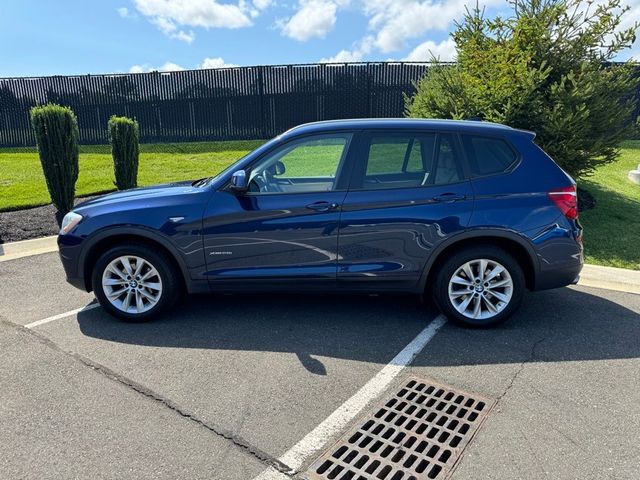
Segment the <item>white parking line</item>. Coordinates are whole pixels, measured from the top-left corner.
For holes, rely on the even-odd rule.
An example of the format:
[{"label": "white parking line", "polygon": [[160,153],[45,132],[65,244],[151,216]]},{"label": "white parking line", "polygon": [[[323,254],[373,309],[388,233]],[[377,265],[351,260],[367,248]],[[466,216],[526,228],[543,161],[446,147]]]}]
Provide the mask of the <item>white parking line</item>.
[{"label": "white parking line", "polygon": [[[426,327],[374,377],[313,430],[281,457],[279,461],[296,471],[300,469],[307,459],[318,451],[335,435],[341,432],[347,424],[353,420],[367,405],[384,391],[396,376],[400,374],[415,358],[424,348],[446,322],[446,318],[440,314]],[[254,480],[291,480],[288,476],[270,467],[254,478]]]},{"label": "white parking line", "polygon": [[83,311],[88,311],[96,308],[100,306],[99,303],[94,303],[83,307],[63,313],[59,314],[26,324],[24,327],[30,329],[54,321],[77,314]]}]

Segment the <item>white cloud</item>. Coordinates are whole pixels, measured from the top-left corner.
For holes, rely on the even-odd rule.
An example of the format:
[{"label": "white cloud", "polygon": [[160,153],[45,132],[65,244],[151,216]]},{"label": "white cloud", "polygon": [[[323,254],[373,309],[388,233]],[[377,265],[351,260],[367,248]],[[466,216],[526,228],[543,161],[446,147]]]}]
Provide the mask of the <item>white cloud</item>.
[{"label": "white cloud", "polygon": [[[399,50],[405,47],[405,43],[408,39],[417,38],[430,31],[448,31],[451,27],[453,20],[461,17],[468,0],[363,0],[365,14],[370,17],[369,28],[375,32],[376,39],[375,44],[377,48],[386,53]],[[483,0],[482,5],[489,5],[503,3],[503,0]]]},{"label": "white cloud", "polygon": [[187,43],[192,43],[195,38],[195,35],[193,31],[186,32],[182,30],[179,31],[175,33],[169,34],[170,38],[177,39],[183,41]]},{"label": "white cloud", "polygon": [[116,10],[121,17],[124,18],[128,18],[132,16],[128,8],[126,7],[119,7],[121,8],[117,8]]},{"label": "white cloud", "polygon": [[[357,7],[369,20],[369,29],[374,38],[373,43],[376,49],[384,53],[396,51],[405,48],[407,40],[420,37],[431,31],[448,31],[451,27],[454,19],[460,18],[469,0],[299,0],[295,14],[289,18],[279,21],[278,25],[285,36],[301,41],[305,41],[315,37],[323,38],[334,28],[339,10],[352,6]],[[350,51],[345,49],[337,54],[334,58],[357,59],[359,51]],[[481,4],[486,6],[504,3],[504,0],[483,0]]]},{"label": "white cloud", "polygon": [[255,8],[259,10],[263,10],[267,8],[273,4],[274,2],[271,0],[253,0],[253,4]]},{"label": "white cloud", "polygon": [[[191,43],[195,36],[192,30],[186,31],[179,28],[184,27],[223,28],[235,29],[252,25],[250,9],[245,1],[241,0],[237,4],[227,3],[220,3],[216,0],[134,0],[138,11],[145,16],[167,36]],[[264,5],[264,0],[258,0],[259,4]]]},{"label": "white cloud", "polygon": [[339,63],[356,62],[360,62],[363,60],[363,56],[360,51],[356,50],[345,50],[343,49],[335,55],[331,57],[321,59],[319,63]]},{"label": "white cloud", "polygon": [[[373,36],[372,46],[383,54],[404,49],[408,40],[423,37],[426,33],[436,31],[449,31],[455,19],[460,19],[469,0],[298,0],[295,14],[289,18],[279,21],[278,25],[284,35],[302,42],[315,37],[323,38],[334,28],[339,11],[348,7],[358,8],[368,19],[369,35]],[[341,60],[346,59],[357,61],[364,55],[356,49],[352,50],[344,49],[330,59]],[[487,6],[503,4],[505,0],[482,0],[480,5]]]},{"label": "white cloud", "polygon": [[[129,69],[129,73],[147,73],[155,71],[164,72],[181,71],[186,69],[182,66],[173,62],[168,61],[158,67],[151,66],[147,63],[134,65]],[[203,69],[234,68],[240,66],[239,65],[228,63],[221,57],[207,57],[195,68]]]},{"label": "white cloud", "polygon": [[167,62],[161,66],[158,70],[161,71],[180,71],[185,70],[183,67],[177,64],[171,62]]},{"label": "white cloud", "polygon": [[[303,41],[315,36],[320,37],[324,36],[333,28],[342,9],[349,7],[359,10],[368,20],[368,34],[361,42],[351,49],[343,49],[330,58],[323,58],[321,62],[356,62],[361,61],[374,50],[380,53],[398,52],[404,50],[409,40],[420,39],[422,43],[412,50],[405,59],[409,61],[429,61],[433,55],[443,61],[454,60],[456,51],[452,40],[446,40],[438,43],[427,40],[432,32],[450,32],[454,25],[454,20],[460,20],[470,2],[466,0],[299,0],[296,14],[280,24],[284,35]],[[631,9],[624,15],[619,29],[632,27],[636,21],[640,21],[640,0],[622,0],[623,5],[628,5]],[[622,60],[629,58],[640,59],[640,34],[632,49],[624,51],[617,57]],[[480,0],[480,7],[508,7],[504,0]],[[360,47],[367,41],[371,43],[367,50]],[[595,5],[601,5],[606,0],[594,0]]]},{"label": "white cloud", "polygon": [[175,23],[163,17],[152,17],[149,21],[153,24],[162,32],[170,38],[176,39],[190,43],[194,40],[195,36],[193,31],[186,32],[178,28]]},{"label": "white cloud", "polygon": [[137,65],[133,65],[129,70],[129,73],[143,73],[147,71],[148,71],[145,66],[136,64]]},{"label": "white cloud", "polygon": [[336,13],[339,5],[333,0],[300,0],[297,12],[291,17],[287,19],[279,21],[278,24],[283,35],[299,41],[306,41],[314,37],[323,38],[333,29],[336,21]]},{"label": "white cloud", "polygon": [[147,64],[138,65],[134,65],[130,68],[129,73],[146,73],[154,71],[166,72],[175,71],[180,71],[185,70],[184,67],[172,62],[165,62],[162,66],[158,67],[151,67]]},{"label": "white cloud", "polygon": [[455,43],[451,37],[438,43],[436,43],[430,40],[423,42],[410,52],[404,59],[404,61],[416,62],[431,61],[434,57],[441,61],[451,61],[455,60],[457,52]]},{"label": "white cloud", "polygon": [[203,69],[209,69],[230,68],[234,68],[240,66],[238,65],[225,62],[223,58],[219,57],[215,58],[205,58],[198,68]]},{"label": "white cloud", "polygon": [[336,63],[359,62],[363,61],[365,56],[371,53],[373,45],[374,38],[370,36],[363,38],[360,42],[359,41],[352,50],[342,50],[332,57],[320,59],[320,63]]}]

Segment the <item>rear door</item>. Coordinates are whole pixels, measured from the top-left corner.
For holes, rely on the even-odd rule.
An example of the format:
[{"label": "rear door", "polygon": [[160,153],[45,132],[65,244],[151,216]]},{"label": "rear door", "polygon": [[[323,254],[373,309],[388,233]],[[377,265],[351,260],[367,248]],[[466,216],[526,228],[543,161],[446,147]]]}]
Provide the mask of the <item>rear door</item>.
[{"label": "rear door", "polygon": [[347,289],[370,289],[374,285],[384,289],[404,289],[417,285],[426,262],[434,247],[450,235],[464,230],[469,221],[473,206],[473,192],[465,171],[459,137],[454,133],[369,131],[359,138],[353,173],[348,192],[344,200],[341,214],[338,256],[338,283]]}]

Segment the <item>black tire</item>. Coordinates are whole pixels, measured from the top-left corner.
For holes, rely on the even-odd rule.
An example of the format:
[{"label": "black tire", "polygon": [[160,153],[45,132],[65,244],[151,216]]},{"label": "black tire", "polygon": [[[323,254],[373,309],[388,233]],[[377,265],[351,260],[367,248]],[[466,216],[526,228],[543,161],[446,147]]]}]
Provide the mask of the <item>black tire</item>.
[{"label": "black tire", "polygon": [[[454,254],[438,267],[432,292],[435,302],[445,316],[463,326],[480,328],[494,326],[507,320],[520,306],[525,291],[525,280],[522,268],[516,259],[506,251],[497,247],[487,246],[468,247]],[[489,318],[481,319],[469,318],[458,311],[449,297],[449,283],[455,273],[460,268],[468,262],[480,259],[491,260],[500,264],[505,268],[511,277],[512,283],[512,290],[510,302],[500,311]]]},{"label": "black tire", "polygon": [[[155,250],[145,245],[137,244],[130,244],[113,247],[100,256],[95,265],[92,274],[92,282],[93,290],[101,306],[110,314],[122,320],[129,322],[143,322],[151,320],[174,305],[181,293],[180,273],[172,260],[163,252]],[[140,257],[150,264],[157,270],[162,282],[162,289],[159,300],[152,308],[141,313],[128,313],[114,306],[108,299],[103,289],[102,278],[104,271],[111,262],[117,258],[126,255]]]}]

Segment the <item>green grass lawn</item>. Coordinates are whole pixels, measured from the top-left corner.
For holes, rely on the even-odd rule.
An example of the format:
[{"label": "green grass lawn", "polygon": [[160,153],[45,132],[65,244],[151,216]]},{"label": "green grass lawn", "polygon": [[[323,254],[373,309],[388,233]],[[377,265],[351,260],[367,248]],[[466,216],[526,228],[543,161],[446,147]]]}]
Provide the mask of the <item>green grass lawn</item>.
[{"label": "green grass lawn", "polygon": [[580,182],[580,185],[595,196],[597,204],[595,209],[580,213],[580,220],[584,227],[584,240],[586,255],[586,262],[596,264],[640,270],[640,186],[631,183],[627,177],[629,171],[637,168],[640,161],[640,140],[624,142],[621,158],[617,162],[599,168],[593,176]]},{"label": "green grass lawn", "polygon": [[[581,186],[593,194],[598,202],[595,209],[581,213],[580,219],[585,229],[584,241],[588,263],[636,269],[640,271],[640,187],[627,180],[628,171],[637,167],[640,162],[640,141],[628,141],[623,146],[621,158],[616,162],[598,169],[593,176],[580,182]],[[263,141],[209,142],[141,145],[141,150],[138,182],[141,186],[181,180],[193,179],[214,175],[245,154],[261,145]],[[0,149],[0,212],[51,203],[36,150],[32,148]],[[80,172],[76,190],[78,196],[113,190],[113,167],[109,146],[82,146],[80,157]],[[336,145],[319,148],[311,157],[323,157],[328,154],[337,161],[340,147]],[[304,163],[289,160],[288,176],[296,174],[297,163]],[[332,164],[325,162],[316,162],[331,170]],[[317,174],[329,174],[323,171]]]},{"label": "green grass lawn", "polygon": [[[183,144],[159,144],[141,145],[138,184],[142,186],[181,180],[195,179],[215,175],[234,161],[261,145],[264,141],[235,141],[233,142],[203,142]],[[13,210],[27,207],[49,204],[50,200],[36,148],[0,149],[0,211]],[[76,195],[81,196],[114,190],[113,163],[109,146],[82,146],[79,161],[79,175],[76,187]]]}]

